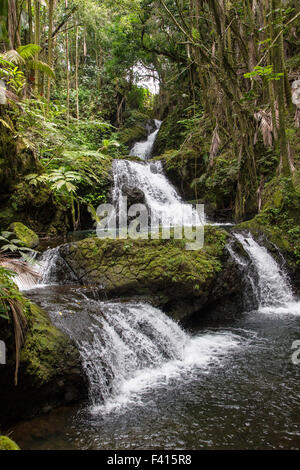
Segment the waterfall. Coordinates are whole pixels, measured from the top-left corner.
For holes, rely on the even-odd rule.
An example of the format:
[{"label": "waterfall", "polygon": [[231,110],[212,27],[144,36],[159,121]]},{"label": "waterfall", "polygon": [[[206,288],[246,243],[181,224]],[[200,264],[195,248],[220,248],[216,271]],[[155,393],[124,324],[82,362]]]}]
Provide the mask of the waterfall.
[{"label": "waterfall", "polygon": [[60,255],[60,249],[58,247],[47,250],[35,260],[34,267],[30,264],[26,263],[26,268],[22,271],[19,267],[19,270],[12,266],[7,266],[11,269],[17,271],[17,274],[14,278],[14,282],[16,283],[20,290],[24,291],[55,284],[69,284],[77,281],[76,277],[65,261]]},{"label": "waterfall", "polygon": [[246,274],[251,286],[260,311],[266,312],[275,311],[279,313],[300,313],[300,303],[295,301],[287,275],[264,246],[259,245],[253,238],[251,234],[244,235],[240,233],[235,233],[234,236],[244,249],[251,260],[253,271],[245,259],[234,251],[232,247],[229,247],[229,251],[234,259]]},{"label": "waterfall", "polygon": [[138,142],[135,143],[132,148],[130,152],[131,157],[132,156],[137,156],[144,160],[148,160],[151,156],[154,144],[161,125],[161,121],[155,119],[154,121],[155,125],[155,130],[151,132],[152,128],[148,125],[148,137],[146,141]]},{"label": "waterfall", "polygon": [[[196,212],[189,204],[185,204],[180,196],[172,184],[168,180],[164,174],[161,161],[143,162],[137,162],[125,160],[114,160],[113,165],[113,175],[114,181],[112,193],[113,204],[117,208],[125,186],[131,188],[137,188],[143,193],[147,207],[151,210],[151,214],[153,226],[169,225],[178,226],[184,225],[189,226],[203,225],[205,221],[201,219],[201,215]],[[154,132],[150,133],[146,142],[137,142],[133,147],[131,151],[131,155],[139,156],[143,160],[150,156],[161,122],[155,120],[157,128]]]},{"label": "waterfall", "polygon": [[165,385],[171,379],[179,379],[197,368],[206,370],[224,362],[227,351],[237,348],[244,339],[231,332],[207,332],[195,337],[190,336],[175,322],[158,309],[146,303],[135,303],[101,302],[86,298],[84,312],[78,312],[78,301],[74,306],[74,314],[72,314],[72,300],[64,311],[52,317],[55,323],[73,338],[79,350],[84,370],[88,379],[91,410],[104,412],[138,402],[143,392],[150,388]]},{"label": "waterfall", "polygon": [[190,205],[184,203],[175,189],[169,182],[163,173],[161,162],[142,163],[123,160],[114,160],[113,165],[114,180],[113,197],[114,205],[117,207],[119,199],[122,195],[122,189],[123,185],[134,188],[137,187],[143,192],[147,207],[151,209],[151,215],[155,222],[155,226],[160,225],[159,220],[163,221],[165,224],[182,225],[183,221],[187,225],[199,225],[201,222],[197,213]]},{"label": "waterfall", "polygon": [[78,281],[75,275],[66,262],[60,255],[60,247],[59,247],[49,249],[44,252],[39,260],[40,268],[41,275],[40,286],[52,284],[67,284]]}]

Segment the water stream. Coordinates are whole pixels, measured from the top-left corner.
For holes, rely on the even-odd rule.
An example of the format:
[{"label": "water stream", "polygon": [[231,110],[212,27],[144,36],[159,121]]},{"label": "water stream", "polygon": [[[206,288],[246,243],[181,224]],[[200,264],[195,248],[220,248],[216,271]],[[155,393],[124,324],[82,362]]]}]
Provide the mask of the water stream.
[{"label": "water stream", "polygon": [[[241,250],[237,250],[232,243],[228,248],[245,279],[245,290],[253,301],[233,319],[215,320],[206,319],[196,330],[186,331],[160,310],[147,303],[98,301],[83,288],[72,285],[72,276],[68,273],[56,248],[45,253],[41,264],[42,280],[27,293],[30,298],[48,311],[53,322],[73,338],[79,350],[89,385],[89,403],[78,407],[63,408],[29,422],[21,423],[15,427],[13,437],[26,449],[297,449],[300,444],[299,377],[300,365],[294,365],[291,359],[293,341],[298,340],[300,331],[300,304],[294,296],[286,273],[265,247],[257,243],[250,234],[235,233],[234,237]],[[148,204],[155,209],[159,204],[175,200],[184,204],[161,171],[158,164],[151,168],[152,163],[117,161],[115,165],[114,198],[118,197],[121,181],[142,185]]]}]

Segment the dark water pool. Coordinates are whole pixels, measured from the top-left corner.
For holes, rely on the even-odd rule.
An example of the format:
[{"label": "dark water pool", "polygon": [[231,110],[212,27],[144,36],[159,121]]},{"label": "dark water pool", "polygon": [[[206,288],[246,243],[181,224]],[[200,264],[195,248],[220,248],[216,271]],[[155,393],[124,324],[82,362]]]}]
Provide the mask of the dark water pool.
[{"label": "dark water pool", "polygon": [[117,406],[92,408],[86,406],[61,408],[33,420],[20,423],[12,429],[12,436],[23,449],[300,449],[300,410],[299,406],[300,386],[300,365],[292,364],[292,343],[300,338],[300,303],[291,309],[293,313],[275,311],[246,313],[232,321],[214,323],[213,328],[198,329],[194,338],[206,338],[205,335],[226,334],[237,343],[232,349],[220,342],[217,356],[213,354],[205,362],[205,366],[198,362],[165,380],[154,378],[134,392],[133,399]]}]

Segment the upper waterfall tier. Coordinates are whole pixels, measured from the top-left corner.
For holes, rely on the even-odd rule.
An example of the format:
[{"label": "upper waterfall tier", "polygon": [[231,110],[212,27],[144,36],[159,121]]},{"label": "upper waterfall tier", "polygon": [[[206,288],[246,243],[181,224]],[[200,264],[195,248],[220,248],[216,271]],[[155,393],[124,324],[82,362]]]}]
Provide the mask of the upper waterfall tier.
[{"label": "upper waterfall tier", "polygon": [[137,156],[144,160],[148,160],[151,156],[154,144],[161,125],[161,121],[155,119],[154,122],[155,126],[155,130],[149,126],[148,129],[148,137],[146,141],[138,142],[135,143],[132,148],[130,152],[131,157],[132,156]]}]

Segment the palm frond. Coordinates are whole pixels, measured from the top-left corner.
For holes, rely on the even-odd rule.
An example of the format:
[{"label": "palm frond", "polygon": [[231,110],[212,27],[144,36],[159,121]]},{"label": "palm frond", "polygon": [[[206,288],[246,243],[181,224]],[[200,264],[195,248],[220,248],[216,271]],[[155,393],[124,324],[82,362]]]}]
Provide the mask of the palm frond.
[{"label": "palm frond", "polygon": [[40,71],[41,72],[53,79],[55,78],[55,74],[53,70],[49,65],[42,61],[31,59],[26,62],[26,66],[31,69]]},{"label": "palm frond", "polygon": [[15,369],[14,382],[16,386],[18,383],[18,374],[20,358],[20,352],[25,336],[25,330],[27,323],[26,318],[23,312],[23,307],[21,303],[17,300],[13,299],[9,299],[8,302],[11,312],[13,320],[14,327],[15,345]]},{"label": "palm frond", "polygon": [[4,59],[12,63],[17,65],[24,64],[25,62],[24,58],[19,54],[17,50],[12,49],[4,53],[2,56]]},{"label": "palm frond", "polygon": [[23,60],[29,59],[32,58],[41,51],[41,47],[39,45],[35,44],[26,44],[28,45],[20,46],[16,49],[16,51]]}]

